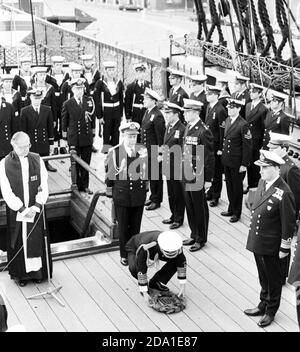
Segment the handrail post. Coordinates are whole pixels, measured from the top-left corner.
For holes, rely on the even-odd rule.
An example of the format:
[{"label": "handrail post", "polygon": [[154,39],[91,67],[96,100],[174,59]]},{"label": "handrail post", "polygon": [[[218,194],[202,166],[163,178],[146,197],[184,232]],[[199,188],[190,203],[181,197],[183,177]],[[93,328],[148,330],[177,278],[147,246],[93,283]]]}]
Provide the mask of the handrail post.
[{"label": "handrail post", "polygon": [[77,156],[77,151],[76,153],[75,147],[71,147],[70,149],[70,153],[71,169],[71,181],[72,179],[71,189],[72,191],[77,190],[78,190],[77,181],[77,180],[76,162],[73,156]]},{"label": "handrail post", "polygon": [[112,198],[111,203],[111,223],[110,234],[112,239],[117,239],[119,238],[118,231],[118,226],[116,216],[114,203]]}]

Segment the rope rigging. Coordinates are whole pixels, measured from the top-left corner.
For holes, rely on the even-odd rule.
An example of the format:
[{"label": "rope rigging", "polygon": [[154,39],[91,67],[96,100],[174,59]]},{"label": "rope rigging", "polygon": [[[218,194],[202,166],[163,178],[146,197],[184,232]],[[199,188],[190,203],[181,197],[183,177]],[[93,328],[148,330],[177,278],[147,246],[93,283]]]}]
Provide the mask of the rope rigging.
[{"label": "rope rigging", "polygon": [[202,0],[195,0],[195,5],[198,23],[198,30],[197,39],[200,40],[201,40],[202,34],[202,29],[204,30],[205,36],[207,40],[208,32],[208,30],[207,25],[205,12],[203,7]]},{"label": "rope rigging", "polygon": [[250,6],[251,20],[255,37],[251,47],[251,53],[256,52],[255,48],[256,49],[257,47],[258,52],[262,52],[264,49],[264,44],[262,36],[262,32],[259,23],[255,6],[254,1],[255,0],[249,0]]},{"label": "rope rigging", "polygon": [[207,36],[207,41],[211,41],[211,38],[213,33],[215,29],[216,26],[218,31],[219,37],[219,44],[226,47],[227,43],[224,38],[222,30],[221,25],[220,17],[217,11],[217,6],[216,8],[215,0],[209,0],[209,5],[212,23],[212,25]]}]

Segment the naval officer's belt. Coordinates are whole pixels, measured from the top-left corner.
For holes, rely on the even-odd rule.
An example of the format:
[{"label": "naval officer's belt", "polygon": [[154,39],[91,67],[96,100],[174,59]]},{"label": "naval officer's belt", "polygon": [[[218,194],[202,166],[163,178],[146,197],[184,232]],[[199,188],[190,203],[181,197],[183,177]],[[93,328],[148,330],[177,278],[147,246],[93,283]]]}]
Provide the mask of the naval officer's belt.
[{"label": "naval officer's belt", "polygon": [[103,107],[116,107],[120,105],[120,104],[119,100],[118,102],[112,103],[103,103]]}]

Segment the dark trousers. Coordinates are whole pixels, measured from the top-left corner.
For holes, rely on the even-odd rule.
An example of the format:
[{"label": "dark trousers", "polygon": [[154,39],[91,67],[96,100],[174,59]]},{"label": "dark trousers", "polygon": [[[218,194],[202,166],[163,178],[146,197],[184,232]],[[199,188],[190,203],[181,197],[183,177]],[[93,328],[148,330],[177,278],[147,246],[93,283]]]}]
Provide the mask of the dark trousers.
[{"label": "dark trousers", "polygon": [[276,313],[279,308],[280,304],[282,287],[282,277],[280,267],[280,260],[278,255],[274,256],[267,256],[254,254],[258,272],[259,280],[261,288],[260,297],[260,302],[258,306],[261,310],[265,311],[265,313],[271,316],[275,316]]},{"label": "dark trousers", "polygon": [[183,223],[184,219],[185,204],[183,191],[183,187],[181,181],[177,180],[167,180],[167,185],[168,195],[169,205],[171,213],[171,219],[173,222],[177,222],[181,224]]},{"label": "dark trousers", "polygon": [[232,168],[225,166],[224,169],[226,182],[227,194],[229,202],[229,204],[228,211],[240,218],[242,210],[243,190],[243,180],[245,176],[245,172],[240,173],[238,168]]},{"label": "dark trousers", "polygon": [[300,331],[300,285],[298,286],[297,286],[295,290],[296,298],[296,305],[297,317],[299,329]]},{"label": "dark trousers", "polygon": [[127,257],[127,253],[125,250],[125,246],[128,240],[133,236],[139,233],[143,214],[144,204],[136,207],[125,207],[117,205],[114,205],[115,209],[116,217],[118,225],[118,230],[120,246],[120,255],[123,259]]},{"label": "dark trousers", "polygon": [[[154,274],[154,276],[149,281],[154,283],[154,282],[158,281],[166,285],[177,271],[177,264],[176,259],[172,259],[167,261],[165,265],[158,271]],[[130,252],[129,254],[128,252],[128,260],[129,270],[132,276],[137,279],[137,261],[135,253]]]},{"label": "dark trousers", "polygon": [[105,107],[104,117],[103,134],[103,152],[107,152],[109,148],[108,146],[114,146],[118,144],[119,142],[119,128],[121,120],[120,111],[120,107]]},{"label": "dark trousers", "polygon": [[259,149],[256,149],[252,151],[252,159],[250,164],[247,168],[247,173],[248,187],[251,188],[256,188],[261,177],[260,172],[260,167],[254,164],[255,161],[259,159],[260,155]]},{"label": "dark trousers", "polygon": [[221,194],[222,188],[222,183],[223,165],[221,160],[222,158],[222,156],[220,156],[215,153],[215,169],[213,181],[211,186],[207,193],[212,196],[212,199],[219,199]]},{"label": "dark trousers", "polygon": [[[158,163],[155,154],[152,158],[148,160],[148,164],[150,168],[149,172],[150,178],[150,188],[151,194],[149,198],[153,203],[161,204],[163,197],[163,189],[162,168],[162,163]],[[155,173],[152,168],[154,168],[157,167],[157,168]]]},{"label": "dark trousers", "polygon": [[184,195],[187,215],[189,226],[191,230],[191,238],[195,239],[195,241],[201,244],[205,244],[207,242],[208,228],[209,216],[209,212],[204,190],[204,189],[198,191],[184,191]]},{"label": "dark trousers", "polygon": [[[78,190],[80,191],[84,191],[89,185],[89,172],[82,167],[82,166],[77,163],[76,164],[76,173]],[[78,156],[84,161],[88,164],[90,164],[92,151],[92,145],[88,146],[80,147],[75,147]]]}]

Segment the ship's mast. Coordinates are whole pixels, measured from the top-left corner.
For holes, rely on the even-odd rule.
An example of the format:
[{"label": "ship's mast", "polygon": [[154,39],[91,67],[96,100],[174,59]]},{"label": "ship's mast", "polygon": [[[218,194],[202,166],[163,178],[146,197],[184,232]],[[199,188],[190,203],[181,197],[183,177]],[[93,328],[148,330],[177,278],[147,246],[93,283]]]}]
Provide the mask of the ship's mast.
[{"label": "ship's mast", "polygon": [[30,8],[31,18],[32,26],[33,40],[35,53],[35,57],[36,65],[38,65],[38,62],[37,47],[36,41],[35,28],[33,15],[33,11],[32,0],[28,1],[30,2]]}]

